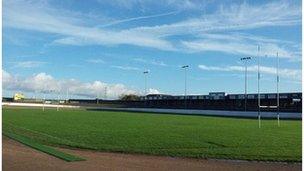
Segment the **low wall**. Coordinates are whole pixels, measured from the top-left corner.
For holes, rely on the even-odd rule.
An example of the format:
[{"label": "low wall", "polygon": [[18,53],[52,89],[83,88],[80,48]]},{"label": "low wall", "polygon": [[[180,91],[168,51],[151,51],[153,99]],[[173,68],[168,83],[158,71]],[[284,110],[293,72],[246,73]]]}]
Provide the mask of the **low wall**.
[{"label": "low wall", "polygon": [[[96,110],[101,110],[120,111],[141,112],[162,113],[174,114],[193,115],[217,116],[234,117],[255,118],[257,118],[258,114],[258,112],[246,111],[248,112],[242,111],[233,111],[213,110],[205,110],[177,109],[166,109],[146,108],[111,108],[101,107],[97,108],[91,107],[87,109]],[[279,114],[280,118],[285,119],[301,119],[302,117],[302,113],[286,112],[280,112]],[[275,112],[260,112],[262,118],[277,118],[277,113]]]},{"label": "low wall", "polygon": [[[177,109],[170,109],[148,108],[120,108],[98,107],[89,107],[81,106],[86,108],[89,110],[102,110],[119,111],[140,112],[162,113],[173,114],[194,115],[215,116],[236,117],[253,118],[257,118],[258,113],[257,112],[247,111],[248,112],[240,111],[235,111],[213,110],[207,110]],[[2,102],[2,106],[14,106],[35,107],[43,107],[58,108],[56,107],[63,108],[80,108],[80,106],[64,105],[48,104],[26,103]],[[286,112],[280,112],[280,118],[285,119],[302,119],[302,113]],[[261,112],[261,117],[264,118],[277,118],[277,113],[275,112]]]},{"label": "low wall", "polygon": [[79,106],[65,105],[48,104],[36,103],[23,103],[7,102],[2,102],[2,105],[5,106],[19,106],[23,107],[21,106],[26,107],[41,107],[45,106],[43,107],[58,108],[56,107],[63,108],[79,108]]}]

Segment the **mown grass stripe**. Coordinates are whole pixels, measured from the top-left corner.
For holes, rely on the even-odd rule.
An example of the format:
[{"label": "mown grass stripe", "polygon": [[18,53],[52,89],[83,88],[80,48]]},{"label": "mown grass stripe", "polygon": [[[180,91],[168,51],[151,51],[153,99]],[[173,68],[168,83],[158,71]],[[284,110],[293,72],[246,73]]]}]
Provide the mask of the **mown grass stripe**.
[{"label": "mown grass stripe", "polygon": [[79,161],[84,161],[85,159],[69,154],[63,152],[55,149],[51,147],[40,144],[33,141],[25,137],[15,134],[11,133],[3,132],[4,135],[21,143],[28,146],[40,151],[48,154],[66,161],[68,162]]}]

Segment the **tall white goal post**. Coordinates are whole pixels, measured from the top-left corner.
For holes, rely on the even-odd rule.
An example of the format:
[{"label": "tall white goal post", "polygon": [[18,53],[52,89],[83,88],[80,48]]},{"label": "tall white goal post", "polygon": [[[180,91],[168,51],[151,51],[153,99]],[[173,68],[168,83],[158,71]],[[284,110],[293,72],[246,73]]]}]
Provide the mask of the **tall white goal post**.
[{"label": "tall white goal post", "polygon": [[280,125],[280,114],[279,110],[280,102],[279,97],[280,99],[279,90],[279,62],[278,51],[276,54],[276,105],[272,106],[265,106],[261,105],[260,100],[260,77],[261,79],[260,72],[260,46],[258,46],[258,117],[259,129],[261,126],[261,113],[260,109],[263,108],[269,108],[278,109],[276,110],[277,114],[277,122],[278,128]]}]

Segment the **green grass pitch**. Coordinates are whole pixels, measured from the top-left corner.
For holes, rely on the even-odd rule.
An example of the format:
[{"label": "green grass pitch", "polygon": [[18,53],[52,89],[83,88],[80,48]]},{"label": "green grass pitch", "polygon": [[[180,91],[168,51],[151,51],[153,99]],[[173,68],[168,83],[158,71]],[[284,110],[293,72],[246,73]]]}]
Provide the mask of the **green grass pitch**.
[{"label": "green grass pitch", "polygon": [[154,155],[161,155],[179,157],[209,158],[230,159],[259,160],[301,162],[301,121],[281,121],[281,126],[277,127],[276,120],[262,120],[262,126],[259,130],[257,120],[253,119],[245,119],[214,117],[196,116],[174,115],[143,113],[117,112],[101,111],[73,110],[62,110],[57,112],[56,109],[47,109],[44,113],[41,109],[9,108],[3,108],[3,131],[7,133],[12,133],[24,136],[36,142],[48,145],[66,147],[90,149],[101,151],[147,154]]}]

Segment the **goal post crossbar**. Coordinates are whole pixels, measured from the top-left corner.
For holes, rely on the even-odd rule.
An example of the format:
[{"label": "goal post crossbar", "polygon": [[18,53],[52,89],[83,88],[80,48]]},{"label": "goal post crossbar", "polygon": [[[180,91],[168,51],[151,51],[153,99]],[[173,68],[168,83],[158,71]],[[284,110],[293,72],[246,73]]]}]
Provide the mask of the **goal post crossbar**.
[{"label": "goal post crossbar", "polygon": [[280,106],[258,106],[261,108],[278,108]]}]

